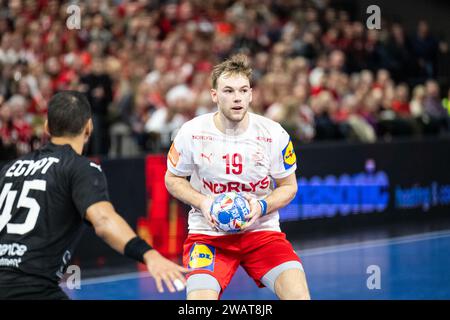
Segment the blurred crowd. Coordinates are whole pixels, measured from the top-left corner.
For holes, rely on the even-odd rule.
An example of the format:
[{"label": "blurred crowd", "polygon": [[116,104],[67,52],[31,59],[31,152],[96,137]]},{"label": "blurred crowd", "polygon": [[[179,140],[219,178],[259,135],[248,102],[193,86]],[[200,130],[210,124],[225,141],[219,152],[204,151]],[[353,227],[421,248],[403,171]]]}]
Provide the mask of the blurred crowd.
[{"label": "blurred crowd", "polygon": [[67,3],[55,0],[0,0],[0,158],[14,157],[38,147],[46,140],[42,127],[49,98],[59,90],[79,90],[86,93],[93,109],[94,134],[87,150],[89,155],[133,155],[145,152],[157,152],[167,149],[174,134],[183,123],[195,116],[216,110],[210,98],[210,72],[213,66],[234,53],[241,52],[250,56],[253,69],[253,94],[252,111],[280,122],[290,133],[293,139],[303,143],[325,140],[373,141],[400,136],[442,135],[449,133],[450,99],[449,82],[438,82],[439,71],[449,65],[448,43],[432,35],[427,21],[418,21],[416,29],[407,31],[399,22],[383,21],[382,30],[368,30],[363,21],[352,20],[348,11],[334,8],[333,1],[287,0],[241,0],[119,1],[101,0],[75,2],[81,9],[80,29],[68,29]]}]

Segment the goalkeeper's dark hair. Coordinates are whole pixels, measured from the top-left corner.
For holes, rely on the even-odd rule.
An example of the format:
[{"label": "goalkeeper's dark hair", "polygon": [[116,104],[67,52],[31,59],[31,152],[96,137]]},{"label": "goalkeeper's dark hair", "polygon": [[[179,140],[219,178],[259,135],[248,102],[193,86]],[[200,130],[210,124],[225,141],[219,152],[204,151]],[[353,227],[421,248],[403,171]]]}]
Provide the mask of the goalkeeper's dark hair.
[{"label": "goalkeeper's dark hair", "polygon": [[88,99],[83,93],[75,91],[61,91],[54,95],[49,102],[48,107],[48,126],[50,135],[54,137],[74,137],[82,133],[82,131],[88,121],[91,117],[91,108]]}]

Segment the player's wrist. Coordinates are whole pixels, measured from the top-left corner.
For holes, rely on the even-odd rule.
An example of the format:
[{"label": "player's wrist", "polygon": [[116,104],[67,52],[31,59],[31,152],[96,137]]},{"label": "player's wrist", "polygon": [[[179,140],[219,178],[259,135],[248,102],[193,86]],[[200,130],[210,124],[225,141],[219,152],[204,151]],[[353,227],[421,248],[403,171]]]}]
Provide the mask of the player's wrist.
[{"label": "player's wrist", "polygon": [[261,216],[265,216],[267,213],[267,207],[268,209],[267,201],[263,199],[261,199],[257,200],[257,201],[261,208]]},{"label": "player's wrist", "polygon": [[153,248],[149,250],[143,255],[144,263],[147,264],[156,260],[154,259],[157,259],[157,257],[161,256],[159,252],[155,249]]},{"label": "player's wrist", "polygon": [[212,197],[208,195],[204,195],[198,207],[201,211],[209,211],[210,209],[210,207],[213,201],[213,199]]},{"label": "player's wrist", "polygon": [[151,246],[144,240],[138,236],[136,236],[127,242],[124,249],[124,255],[135,260],[140,262],[144,264],[145,260],[144,256],[149,252],[153,250],[153,247]]}]

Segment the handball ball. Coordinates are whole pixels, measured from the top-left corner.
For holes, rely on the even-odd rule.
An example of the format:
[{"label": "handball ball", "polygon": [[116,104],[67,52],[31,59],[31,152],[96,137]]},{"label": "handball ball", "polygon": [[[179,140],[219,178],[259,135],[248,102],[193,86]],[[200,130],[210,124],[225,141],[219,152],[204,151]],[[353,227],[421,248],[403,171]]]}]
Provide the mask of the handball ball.
[{"label": "handball ball", "polygon": [[229,192],[218,195],[213,202],[210,210],[211,214],[218,222],[218,226],[220,230],[231,233],[240,231],[242,227],[245,223],[245,218],[250,212],[250,206],[248,202],[242,195],[235,192]]}]

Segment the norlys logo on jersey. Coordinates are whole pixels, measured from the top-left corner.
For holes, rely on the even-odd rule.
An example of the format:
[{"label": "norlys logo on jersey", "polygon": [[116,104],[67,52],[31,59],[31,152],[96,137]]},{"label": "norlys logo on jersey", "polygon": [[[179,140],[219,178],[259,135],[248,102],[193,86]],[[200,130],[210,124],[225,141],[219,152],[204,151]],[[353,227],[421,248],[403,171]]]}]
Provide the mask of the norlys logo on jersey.
[{"label": "norlys logo on jersey", "polygon": [[203,178],[203,187],[208,190],[215,194],[220,194],[226,192],[233,192],[231,191],[240,192],[255,192],[259,189],[263,190],[269,188],[270,184],[270,179],[267,175],[266,177],[256,182],[251,182],[247,184],[242,183],[238,182],[218,183],[210,182]]}]

